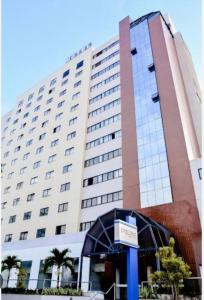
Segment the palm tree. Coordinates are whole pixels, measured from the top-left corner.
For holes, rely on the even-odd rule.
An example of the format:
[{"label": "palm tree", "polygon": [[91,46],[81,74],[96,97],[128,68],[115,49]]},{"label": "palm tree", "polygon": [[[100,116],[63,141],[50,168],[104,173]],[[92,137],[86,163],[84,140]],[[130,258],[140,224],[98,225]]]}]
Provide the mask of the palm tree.
[{"label": "palm tree", "polygon": [[2,272],[6,270],[8,270],[7,287],[9,282],[11,269],[15,268],[18,269],[20,268],[21,260],[16,257],[18,256],[7,256],[2,262],[2,269],[1,267]]},{"label": "palm tree", "polygon": [[53,255],[46,258],[44,264],[44,272],[46,273],[49,267],[56,266],[57,268],[57,288],[59,288],[59,282],[60,270],[62,266],[63,266],[70,269],[72,273],[74,272],[73,263],[73,259],[68,256],[68,252],[72,252],[68,249],[65,249],[60,252],[57,248],[55,248],[51,250],[51,252]]}]

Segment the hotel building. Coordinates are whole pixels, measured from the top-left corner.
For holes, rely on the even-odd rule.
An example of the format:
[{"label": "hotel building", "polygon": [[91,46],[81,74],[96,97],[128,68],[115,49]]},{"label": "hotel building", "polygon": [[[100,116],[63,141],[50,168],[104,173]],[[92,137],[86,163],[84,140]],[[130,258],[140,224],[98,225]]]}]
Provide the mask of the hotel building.
[{"label": "hotel building", "polygon": [[[52,248],[64,249],[69,248],[75,260],[76,277],[71,280],[81,281],[85,291],[91,288],[87,282],[97,282],[94,289],[101,289],[99,275],[108,273],[108,262],[104,262],[106,251],[94,249],[96,256],[92,258],[93,251],[87,248],[88,239],[97,240],[104,248],[106,238],[111,245],[111,234],[100,216],[104,215],[108,219],[112,212],[128,214],[134,211],[140,216],[145,216],[147,221],[157,224],[158,228],[166,230],[176,239],[179,250],[189,264],[194,275],[199,275],[201,229],[200,223],[201,203],[200,187],[201,183],[201,93],[189,51],[180,33],[176,31],[169,17],[157,12],[153,12],[133,21],[128,16],[119,23],[119,34],[95,50],[90,44],[69,58],[63,66],[28,90],[18,98],[14,109],[2,118],[2,258],[7,255],[16,255],[21,259],[30,279],[37,279],[28,283],[29,288],[42,287],[42,279],[57,279],[54,269],[45,276],[42,272],[42,264]],[[151,243],[151,237],[144,232],[140,234],[139,242]],[[16,275],[13,271],[9,285],[14,285]],[[148,264],[142,277],[144,281],[150,269]],[[63,270],[62,278],[68,280],[70,275]],[[97,238],[90,234],[94,227]],[[97,228],[99,222],[102,229]],[[57,284],[52,280],[51,285]]]}]

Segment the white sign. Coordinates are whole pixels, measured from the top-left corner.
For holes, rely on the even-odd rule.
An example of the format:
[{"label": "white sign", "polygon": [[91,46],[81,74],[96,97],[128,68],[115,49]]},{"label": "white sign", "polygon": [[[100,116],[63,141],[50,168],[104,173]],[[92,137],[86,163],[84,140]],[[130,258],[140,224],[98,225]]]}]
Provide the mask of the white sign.
[{"label": "white sign", "polygon": [[130,224],[121,220],[115,220],[114,223],[114,242],[117,243],[123,244],[131,247],[138,248],[138,239],[137,226]]}]

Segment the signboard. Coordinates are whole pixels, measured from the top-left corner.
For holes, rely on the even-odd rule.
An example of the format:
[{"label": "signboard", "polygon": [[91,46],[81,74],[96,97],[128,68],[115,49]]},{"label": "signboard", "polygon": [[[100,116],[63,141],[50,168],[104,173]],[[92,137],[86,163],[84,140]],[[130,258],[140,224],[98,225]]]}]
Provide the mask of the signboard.
[{"label": "signboard", "polygon": [[131,224],[123,221],[121,220],[115,220],[114,223],[114,241],[115,243],[119,243],[130,247],[136,248],[140,247],[138,245],[138,241],[137,226]]}]

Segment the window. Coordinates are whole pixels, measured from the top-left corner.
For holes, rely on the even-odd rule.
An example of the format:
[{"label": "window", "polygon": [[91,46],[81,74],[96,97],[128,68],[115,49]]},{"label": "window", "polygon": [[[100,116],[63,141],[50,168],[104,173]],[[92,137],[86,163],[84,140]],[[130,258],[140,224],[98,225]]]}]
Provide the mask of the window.
[{"label": "window", "polygon": [[25,167],[21,168],[19,174],[20,172],[20,175],[24,174],[27,168],[28,167]]},{"label": "window", "polygon": [[48,125],[49,121],[47,120],[43,122],[41,126],[42,127],[46,127]]},{"label": "window", "polygon": [[62,184],[61,183],[60,192],[62,192],[66,191],[70,189],[70,182]]},{"label": "window", "polygon": [[73,94],[72,99],[73,100],[78,98],[80,94],[80,92],[76,92],[78,93]]},{"label": "window", "polygon": [[41,86],[43,87],[40,87],[38,94],[42,93],[44,91],[45,87],[46,86]]},{"label": "window", "polygon": [[90,229],[90,228],[94,223],[94,221],[88,221],[90,222],[86,222],[80,223],[80,231],[84,231]]},{"label": "window", "polygon": [[37,127],[34,127],[29,130],[29,134],[32,134],[36,128]]},{"label": "window", "polygon": [[62,101],[58,103],[57,108],[59,108],[63,106],[65,102],[66,101]]},{"label": "window", "polygon": [[16,113],[17,114],[19,114],[21,111],[21,109],[18,109]]},{"label": "window", "polygon": [[63,78],[64,78],[69,75],[70,70],[66,70],[63,74]]},{"label": "window", "polygon": [[60,131],[61,127],[61,125],[58,126],[53,129],[53,133],[56,133]]},{"label": "window", "polygon": [[31,145],[33,141],[33,139],[32,139],[28,141],[27,140],[26,147],[27,147]]},{"label": "window", "polygon": [[29,152],[25,154],[24,153],[23,160],[27,160],[30,154],[30,152]]},{"label": "window", "polygon": [[28,96],[28,101],[30,101],[32,99],[34,94],[33,93]]},{"label": "window", "polygon": [[[14,134],[14,133],[16,130],[17,129],[13,129],[12,131],[11,129],[10,135]],[[25,124],[26,124],[26,123],[25,122]]]},{"label": "window", "polygon": [[114,63],[105,68],[100,71],[96,73],[91,76],[91,80],[92,80],[98,77],[112,69],[120,64],[120,61],[118,61]]},{"label": "window", "polygon": [[51,142],[51,147],[54,147],[58,145],[59,143],[59,139],[57,139]]},{"label": "window", "polygon": [[49,197],[51,194],[51,188],[50,188],[43,190],[42,197]]},{"label": "window", "polygon": [[11,166],[15,165],[17,161],[17,157],[15,160],[14,158],[11,162]]},{"label": "window", "polygon": [[40,95],[37,99],[37,101],[40,101],[43,97],[43,95]]},{"label": "window", "polygon": [[60,204],[58,206],[58,212],[63,212],[68,210],[68,202]]},{"label": "window", "polygon": [[70,140],[76,137],[76,131],[73,132],[67,135],[67,140]]},{"label": "window", "polygon": [[20,151],[20,148],[22,147],[18,146],[14,149],[14,152],[16,152]]},{"label": "window", "polygon": [[12,215],[14,216],[10,216],[9,219],[9,223],[14,223],[16,220],[16,215]]},{"label": "window", "polygon": [[153,63],[149,65],[148,66],[148,70],[151,72],[155,71],[155,67]]},{"label": "window", "polygon": [[63,115],[62,111],[61,113],[60,113],[55,116],[55,120],[60,120]]},{"label": "window", "polygon": [[46,133],[44,133],[39,136],[39,140],[43,140],[46,136]]},{"label": "window", "polygon": [[[21,107],[23,103],[23,100],[21,100],[18,105],[18,107]],[[10,121],[10,118],[8,118],[7,121],[7,123],[9,119]]]},{"label": "window", "polygon": [[80,104],[75,104],[77,105],[71,106],[70,111],[71,112],[72,112],[78,109],[79,105]]},{"label": "window", "polygon": [[159,101],[159,97],[158,93],[156,93],[152,95],[152,101],[155,103]]},{"label": "window", "polygon": [[31,213],[32,213],[30,210],[29,212],[25,212],[24,215],[23,220],[26,220],[31,219]]},{"label": "window", "polygon": [[26,127],[26,123],[23,123],[20,128],[21,128],[21,129]]},{"label": "window", "polygon": [[115,115],[111,117],[100,122],[88,127],[87,129],[87,133],[89,133],[99,129],[103,127],[107,126],[112,123],[114,123],[120,120],[121,118],[121,114],[116,114],[118,115]]},{"label": "window", "polygon": [[18,198],[13,199],[13,204],[11,205],[16,206],[17,206],[20,201],[20,200],[19,196]]},{"label": "window", "polygon": [[117,178],[122,177],[122,169],[119,169],[105,173],[83,180],[83,187],[84,187],[96,184],[110,180]]},{"label": "window", "polygon": [[50,104],[53,100],[53,98],[49,98],[46,103],[46,104]]},{"label": "window", "polygon": [[107,56],[103,59],[100,61],[99,61],[92,66],[92,70],[93,69],[97,67],[103,63],[104,63],[114,57],[119,54],[119,50],[116,51]]},{"label": "window", "polygon": [[115,192],[108,194],[101,195],[96,197],[90,198],[83,200],[82,199],[82,203],[81,207],[82,209],[94,206],[105,204],[111,202],[118,201],[123,199],[123,193],[122,191],[119,191]]},{"label": "window", "polygon": [[106,153],[95,157],[93,158],[91,158],[85,161],[84,166],[84,167],[88,167],[105,161],[115,158],[122,155],[122,149],[120,148],[121,149],[117,149]]},{"label": "window", "polygon": [[32,102],[29,102],[26,106],[26,108],[29,108],[31,106]]},{"label": "window", "polygon": [[35,196],[35,193],[30,193],[32,194],[28,194],[27,197],[27,202],[33,201]]},{"label": "window", "polygon": [[[9,153],[9,151],[8,151],[4,153],[4,158],[8,157]],[[18,152],[20,150],[19,148]],[[14,152],[16,152],[15,150]],[[19,145],[19,147],[20,147],[20,146]]]},{"label": "window", "polygon": [[74,147],[72,147],[65,150],[65,156],[68,156],[74,153]]},{"label": "window", "polygon": [[4,242],[11,242],[12,240],[12,234],[6,234],[5,237]]},{"label": "window", "polygon": [[94,55],[93,54],[93,58],[95,58],[99,56],[103,53],[107,51],[113,47],[119,44],[119,40],[115,41],[114,42],[110,44],[106,47],[98,52]]},{"label": "window", "polygon": [[10,193],[9,192],[11,188],[11,186],[7,186],[9,187],[5,187],[4,190],[4,194]]},{"label": "window", "polygon": [[27,240],[28,235],[28,231],[24,231],[26,232],[22,232],[21,231],[19,240]]},{"label": "window", "polygon": [[55,78],[51,80],[50,85],[51,86],[52,86],[56,83],[57,79],[58,78]]},{"label": "window", "polygon": [[32,122],[36,122],[38,118],[38,116],[36,116],[32,118]]},{"label": "window", "polygon": [[7,146],[11,146],[9,145],[11,144],[13,140],[12,139],[8,141]]},{"label": "window", "polygon": [[32,177],[30,181],[30,183],[31,185],[37,183],[38,181],[38,176],[34,177]]},{"label": "window", "polygon": [[1,204],[1,208],[3,209],[7,208],[6,207],[7,202],[2,202]]},{"label": "window", "polygon": [[50,89],[48,93],[51,94],[55,89],[56,88],[51,88],[53,89]]},{"label": "window", "polygon": [[90,149],[90,148],[98,146],[102,144],[110,141],[117,138],[121,137],[121,132],[120,130],[115,132],[114,132],[107,135],[99,138],[95,140],[91,141],[87,143],[86,144],[86,149]]},{"label": "window", "polygon": [[61,86],[65,85],[68,81],[68,79],[67,79],[63,81],[62,80]]},{"label": "window", "polygon": [[53,178],[54,174],[54,170],[46,172],[45,177],[45,179],[49,179]]},{"label": "window", "polygon": [[84,64],[83,60],[81,61],[78,63],[77,62],[76,69],[78,69],[83,66],[83,62]]},{"label": "window", "polygon": [[45,111],[44,112],[44,116],[49,115],[51,111],[51,108],[50,108]]},{"label": "window", "polygon": [[202,168],[199,168],[198,171],[198,175],[200,180],[202,180]]},{"label": "window", "polygon": [[84,71],[81,70],[79,71],[75,74],[75,77],[79,77],[82,73]]},{"label": "window", "polygon": [[57,155],[55,154],[48,157],[48,163],[50,163],[56,160]]},{"label": "window", "polygon": [[[19,121],[18,120],[19,119],[14,120],[13,124],[15,124]],[[4,129],[4,131],[5,131],[5,130]]]},{"label": "window", "polygon": [[23,118],[24,118],[28,117],[29,113],[30,112],[28,112],[24,114]]},{"label": "window", "polygon": [[48,215],[49,207],[44,207],[46,208],[42,208],[41,207],[39,216],[44,216]]},{"label": "window", "polygon": [[40,105],[39,104],[36,108],[35,106],[34,112],[39,110],[40,109]]},{"label": "window", "polygon": [[137,49],[135,48],[134,47],[131,51],[132,56],[133,55],[137,54]]},{"label": "window", "polygon": [[67,165],[63,166],[63,173],[67,173],[71,171],[72,169],[72,164]]},{"label": "window", "polygon": [[59,93],[59,96],[62,96],[67,93],[65,92],[68,90],[65,89]]},{"label": "window", "polygon": [[45,237],[45,234],[46,228],[40,228],[42,229],[37,229],[36,235],[36,239],[37,238]]},{"label": "window", "polygon": [[8,128],[8,126],[4,128],[3,132],[6,132]]},{"label": "window", "polygon": [[13,177],[14,173],[15,172],[11,172],[7,175],[7,179],[11,179]]},{"label": "window", "polygon": [[69,120],[69,126],[70,126],[76,123],[77,121],[77,117],[74,118]]},{"label": "window", "polygon": [[66,230],[66,225],[58,225],[60,226],[56,226],[56,229],[55,234],[57,235],[61,234],[65,234]]},{"label": "window", "polygon": [[105,91],[105,92],[102,93],[97,95],[97,96],[94,97],[89,100],[89,104],[92,104],[98,101],[99,100],[100,100],[105,97],[109,96],[110,94],[114,93],[119,90],[120,86],[121,85],[117,85],[110,89]]},{"label": "window", "polygon": [[75,83],[74,84],[74,88],[75,88],[81,85],[81,80]]},{"label": "window", "polygon": [[33,169],[39,168],[41,164],[41,161],[38,161],[33,164]]},{"label": "window", "polygon": [[39,146],[36,150],[36,154],[39,154],[43,152],[44,147],[42,145],[40,148]]},{"label": "window", "polygon": [[103,85],[108,83],[112,81],[113,80],[114,80],[120,76],[120,73],[118,72],[112,75],[106,79],[102,81],[101,81],[98,83],[94,85],[90,88],[90,91],[92,91],[102,86]]}]

